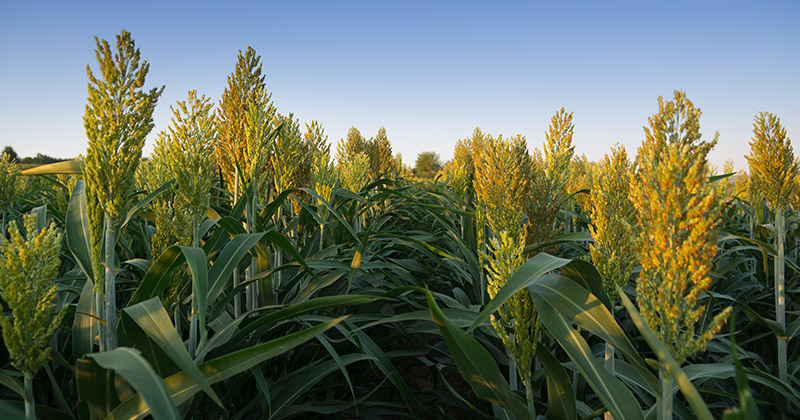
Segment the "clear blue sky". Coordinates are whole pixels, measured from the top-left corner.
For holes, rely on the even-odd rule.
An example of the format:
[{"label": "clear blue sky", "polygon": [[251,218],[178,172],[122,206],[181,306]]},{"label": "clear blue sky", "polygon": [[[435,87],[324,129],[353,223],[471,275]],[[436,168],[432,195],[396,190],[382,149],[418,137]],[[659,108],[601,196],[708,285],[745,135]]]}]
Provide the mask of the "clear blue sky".
[{"label": "clear blue sky", "polygon": [[73,157],[86,151],[86,140],[82,121],[87,94],[86,64],[95,68],[94,36],[112,41],[123,28],[131,32],[150,68],[147,86],[167,86],[155,113],[156,127],[148,139],[144,154],[150,154],[155,133],[168,127],[170,115],[169,106],[193,89],[218,101],[239,50],[252,45],[261,56],[268,87],[280,112],[292,112],[303,121],[320,120],[333,145],[354,125],[368,138],[384,125],[394,149],[412,166],[418,152],[432,150],[449,160],[455,140],[469,136],[477,125],[490,134],[525,134],[530,148],[541,147],[550,117],[562,106],[574,112],[576,152],[597,161],[618,141],[633,154],[644,137],[642,128],[657,109],[657,98],[680,88],[703,112],[701,127],[708,140],[719,130],[720,141],[710,159],[719,166],[730,156],[739,170],[745,168],[754,115],[760,110],[778,114],[798,150],[800,119],[800,1],[541,2],[527,3],[398,1],[186,2],[29,2],[0,0],[0,146],[11,145],[22,157],[43,153],[58,157]]}]

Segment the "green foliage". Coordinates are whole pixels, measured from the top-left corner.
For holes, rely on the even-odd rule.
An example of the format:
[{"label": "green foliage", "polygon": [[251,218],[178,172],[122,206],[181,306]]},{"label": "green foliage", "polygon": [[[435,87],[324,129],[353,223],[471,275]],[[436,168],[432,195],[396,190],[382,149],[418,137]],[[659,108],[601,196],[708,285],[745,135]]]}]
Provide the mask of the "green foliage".
[{"label": "green foliage", "polygon": [[[334,167],[324,130],[316,120],[304,126],[290,114],[279,115],[265,86],[258,55],[252,49],[241,53],[215,118],[208,100],[193,94],[173,108],[173,124],[159,139],[152,157],[137,168],[137,187],[125,186],[126,192],[104,260],[91,261],[90,250],[102,237],[106,204],[95,195],[86,200],[80,160],[25,171],[26,188],[9,195],[2,214],[14,224],[33,209],[41,229],[47,220],[46,207],[69,240],[62,250],[55,241],[40,262],[52,271],[43,292],[51,300],[25,313],[40,327],[18,328],[12,297],[4,296],[4,334],[36,332],[39,350],[29,358],[45,361],[38,377],[0,370],[3,396],[2,412],[24,399],[29,409],[36,394],[42,418],[357,418],[594,418],[608,412],[616,418],[650,418],[674,388],[662,386],[656,376],[675,381],[681,392],[674,400],[674,416],[687,419],[736,405],[746,396],[748,414],[764,418],[797,417],[800,404],[796,371],[782,381],[771,372],[800,363],[795,351],[783,365],[773,335],[793,344],[800,334],[799,303],[791,287],[786,294],[786,324],[773,320],[772,257],[782,255],[771,243],[770,208],[755,201],[755,188],[731,201],[707,199],[709,172],[705,157],[710,146],[699,141],[695,111],[682,96],[653,117],[634,181],[626,181],[629,164],[619,148],[601,167],[573,154],[571,115],[562,110],[554,117],[543,149],[529,156],[524,137],[494,139],[476,129],[471,138],[459,141],[444,180],[417,182],[392,149],[384,128],[368,141],[354,127],[337,148],[338,167]],[[617,322],[604,278],[623,284],[635,258],[643,259],[639,279],[656,285],[638,294],[639,309],[629,302],[630,287],[620,288],[627,312]],[[785,224],[787,277],[796,271],[798,213],[786,208]],[[630,240],[626,186],[645,216],[650,242]],[[677,323],[678,336],[665,344],[647,324],[648,294],[662,312],[649,316]],[[101,327],[117,309],[101,305],[104,298],[120,304],[119,349],[112,351]],[[729,310],[740,315],[730,326],[738,339],[732,354],[728,341],[712,336]],[[91,279],[109,267],[118,281],[104,296],[93,292]],[[599,355],[607,342],[617,350],[616,371],[606,370]],[[669,353],[676,346],[698,348],[702,343],[708,350],[680,360]],[[5,250],[19,243],[15,227],[2,255],[20,261],[32,253]],[[209,182],[213,134],[221,171]],[[683,306],[655,300],[659,293],[677,295]],[[237,181],[245,201],[224,193]],[[517,373],[525,384],[525,393],[508,385]],[[3,359],[4,369],[17,365],[6,336],[10,356]],[[34,284],[14,277],[13,291]],[[591,187],[594,207],[589,209],[589,194],[570,194]],[[36,229],[28,228],[24,245],[36,239]],[[18,277],[21,270],[15,267],[0,272]],[[188,247],[193,223],[198,241]]]},{"label": "green foliage", "polygon": [[0,318],[4,340],[12,365],[17,369],[27,375],[31,375],[40,369],[50,353],[49,340],[64,319],[66,307],[56,310],[57,287],[54,282],[60,265],[59,255],[62,237],[54,224],[40,231],[37,228],[37,215],[27,213],[24,217],[24,227],[28,237],[22,234],[18,223],[9,225],[9,239],[2,244],[2,256],[0,256],[0,295],[11,310],[12,318],[4,317]]},{"label": "green foliage", "polygon": [[415,162],[414,172],[416,176],[424,178],[433,178],[442,168],[442,164],[439,156],[436,152],[429,151],[419,153]]},{"label": "green foliage", "polygon": [[10,154],[4,153],[0,159],[0,203],[8,202],[14,199],[17,193],[17,179],[20,173],[19,167],[17,165],[13,160]]}]

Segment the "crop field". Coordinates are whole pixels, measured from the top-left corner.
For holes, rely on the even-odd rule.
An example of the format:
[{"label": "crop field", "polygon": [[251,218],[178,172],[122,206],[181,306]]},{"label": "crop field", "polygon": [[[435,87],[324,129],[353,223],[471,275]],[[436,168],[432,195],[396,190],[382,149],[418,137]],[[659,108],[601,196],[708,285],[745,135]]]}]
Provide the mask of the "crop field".
[{"label": "crop field", "polygon": [[[88,97],[83,121],[89,145],[78,159],[22,168],[9,153],[0,160],[0,292],[2,303],[0,361],[0,419],[381,419],[800,419],[800,163],[778,115],[765,112],[754,115],[747,171],[734,172],[732,161],[717,169],[707,160],[718,139],[701,133],[701,107],[680,91],[655,99],[636,151],[615,145],[600,162],[590,162],[573,144],[573,130],[581,122],[567,109],[554,110],[545,138],[508,137],[480,131],[454,143],[453,159],[439,166],[436,154],[421,155],[413,171],[394,151],[385,128],[371,136],[353,128],[333,148],[319,121],[303,122],[276,107],[264,78],[269,68],[253,48],[240,51],[218,101],[191,91],[178,103],[158,103],[164,88],[143,89],[150,65],[125,30],[112,41],[96,40],[96,61],[88,65]],[[172,109],[171,125],[157,135],[152,154],[141,155],[156,106]]]}]

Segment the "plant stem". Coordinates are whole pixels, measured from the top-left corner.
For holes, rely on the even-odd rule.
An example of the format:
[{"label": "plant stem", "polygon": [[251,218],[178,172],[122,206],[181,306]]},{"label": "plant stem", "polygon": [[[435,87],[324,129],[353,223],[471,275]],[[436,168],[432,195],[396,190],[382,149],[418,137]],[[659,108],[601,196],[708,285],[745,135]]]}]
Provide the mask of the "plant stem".
[{"label": "plant stem", "polygon": [[[784,208],[780,207],[775,210],[775,222],[777,233],[776,237],[777,241],[777,257],[775,261],[776,312],[776,320],[785,332],[785,256],[784,251],[785,227]],[[782,337],[778,337],[778,356],[779,378],[781,382],[788,383],[787,350],[787,336]]]},{"label": "plant stem", "polygon": [[[246,231],[251,234],[254,233],[255,227],[254,208],[255,210],[255,196],[256,192],[254,188],[253,196],[248,204],[246,211]],[[251,311],[256,308],[256,299],[255,284],[251,282],[246,285],[246,308]],[[246,272],[246,278],[248,281],[255,276],[255,265],[256,263],[255,258],[251,257],[251,263]]]},{"label": "plant stem", "polygon": [[[236,168],[235,173],[234,185],[233,206],[234,208],[236,206],[238,199],[239,191],[239,175],[238,168]],[[240,293],[237,292],[234,297],[234,310],[235,318],[238,318],[241,314],[241,298]],[[235,290],[239,283],[239,271],[238,266],[234,268],[232,276],[233,278],[233,287]]]},{"label": "plant stem", "polygon": [[[197,294],[197,290],[195,282],[192,282],[191,303],[189,350],[190,356],[195,357],[198,338],[198,319]],[[192,218],[193,228],[192,246],[199,249],[199,216],[194,214]],[[202,331],[204,326],[201,326],[200,330]]]},{"label": "plant stem", "polygon": [[[508,365],[509,373],[509,385],[512,391],[518,390],[518,385],[516,363],[510,349],[507,349],[507,352],[509,360],[509,367]],[[514,343],[514,337],[512,334],[510,342]]]},{"label": "plant stem", "polygon": [[114,271],[115,263],[114,259],[115,257],[114,252],[116,235],[111,217],[106,213],[104,217],[105,231],[105,286],[104,290],[105,298],[106,334],[106,351],[114,350],[117,346],[116,328],[117,326],[115,292],[115,275]]},{"label": "plant stem", "polygon": [[536,411],[535,407],[534,400],[532,385],[532,379],[528,378],[525,382],[526,392],[526,396],[529,414],[531,419],[536,419]]},{"label": "plant stem", "polygon": [[673,416],[673,394],[672,389],[673,385],[673,381],[672,377],[665,373],[662,368],[659,372],[659,376],[661,383],[662,391],[660,408],[658,411],[658,420],[672,420]]},{"label": "plant stem", "polygon": [[101,352],[106,351],[106,325],[101,322],[97,321],[106,319],[104,315],[105,305],[103,295],[95,289],[94,293],[95,301],[95,307],[97,319],[93,321],[97,328],[99,351]]},{"label": "plant stem", "polygon": [[25,415],[27,419],[32,420],[36,419],[35,409],[35,405],[33,389],[33,375],[28,373],[24,374],[24,399]]}]

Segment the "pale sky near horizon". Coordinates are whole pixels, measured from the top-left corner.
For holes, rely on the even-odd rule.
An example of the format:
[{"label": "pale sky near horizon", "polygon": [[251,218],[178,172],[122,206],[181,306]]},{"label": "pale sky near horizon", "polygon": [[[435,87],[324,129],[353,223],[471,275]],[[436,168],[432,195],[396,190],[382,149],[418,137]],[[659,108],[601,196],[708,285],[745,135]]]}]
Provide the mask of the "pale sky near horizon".
[{"label": "pale sky near horizon", "polygon": [[780,116],[797,153],[800,127],[800,1],[545,2],[355,2],[351,1],[241,2],[23,2],[0,0],[0,147],[12,146],[20,156],[46,155],[69,158],[85,153],[87,142],[82,122],[87,94],[86,64],[96,69],[94,36],[112,41],[122,29],[129,30],[150,67],[146,87],[166,86],[154,115],[156,125],[144,149],[149,155],[156,132],[168,128],[171,106],[193,88],[217,102],[235,65],[237,52],[251,45],[261,56],[268,87],[280,113],[293,113],[302,123],[319,120],[333,145],[354,125],[368,138],[384,126],[395,151],[411,166],[419,152],[432,150],[449,160],[456,140],[470,136],[476,125],[489,134],[526,135],[530,149],[541,147],[550,118],[561,106],[574,113],[576,153],[597,161],[618,141],[633,155],[643,139],[647,118],[657,111],[657,97],[671,98],[673,90],[680,89],[704,112],[700,124],[706,140],[719,131],[719,141],[710,160],[720,167],[726,158],[733,158],[737,170],[746,168],[754,115],[767,110]]}]

